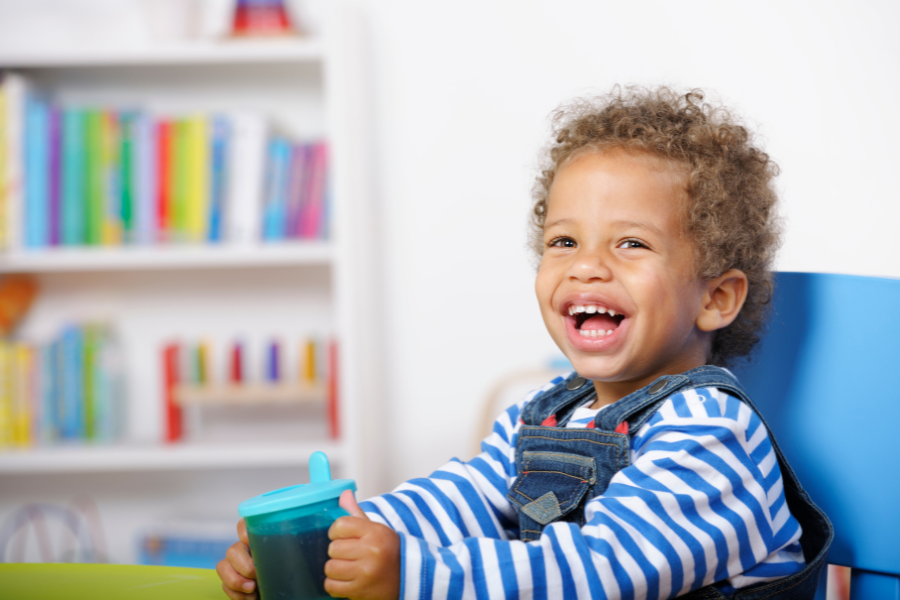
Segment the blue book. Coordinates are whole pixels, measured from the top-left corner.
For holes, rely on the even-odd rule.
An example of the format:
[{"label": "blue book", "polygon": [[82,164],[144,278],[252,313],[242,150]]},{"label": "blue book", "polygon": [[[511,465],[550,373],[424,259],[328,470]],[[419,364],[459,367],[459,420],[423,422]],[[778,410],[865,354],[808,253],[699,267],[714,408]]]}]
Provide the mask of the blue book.
[{"label": "blue book", "polygon": [[70,326],[65,329],[59,342],[61,347],[60,382],[60,437],[64,440],[77,440],[83,438],[84,434],[83,402],[84,386],[83,333],[79,327]]},{"label": "blue book", "polygon": [[47,102],[31,96],[26,102],[26,116],[24,141],[25,151],[25,246],[31,248],[40,248],[49,245],[50,221],[50,111]]},{"label": "blue book", "polygon": [[62,176],[60,217],[61,223],[61,245],[80,245],[85,243],[86,186],[85,137],[85,113],[78,109],[66,109],[63,114],[62,139]]},{"label": "blue book", "polygon": [[227,192],[227,179],[228,171],[227,167],[228,143],[230,129],[228,120],[220,116],[213,118],[211,142],[211,189],[208,241],[213,242],[218,242],[222,240],[223,216],[225,199]]},{"label": "blue book", "polygon": [[273,139],[269,144],[267,182],[263,219],[263,239],[267,241],[279,241],[285,238],[287,210],[288,180],[288,174],[291,158],[291,145],[284,139]]},{"label": "blue book", "polygon": [[54,341],[41,347],[41,434],[40,438],[43,443],[51,444],[59,440],[59,390],[58,386],[59,380],[59,355],[60,345],[58,341]]}]

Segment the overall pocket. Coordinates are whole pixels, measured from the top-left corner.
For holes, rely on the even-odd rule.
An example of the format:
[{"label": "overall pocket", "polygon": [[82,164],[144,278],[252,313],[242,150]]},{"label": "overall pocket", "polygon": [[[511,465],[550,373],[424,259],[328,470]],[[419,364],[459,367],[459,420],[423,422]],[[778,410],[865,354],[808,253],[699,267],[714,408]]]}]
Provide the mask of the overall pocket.
[{"label": "overall pocket", "polygon": [[[548,451],[524,451],[522,457],[519,476],[513,483],[507,496],[518,508],[521,516],[528,519],[520,519],[521,531],[519,536],[523,539],[536,539],[543,527],[551,523],[564,518],[580,505],[586,493],[596,482],[596,468],[594,458],[577,454]],[[583,515],[578,514],[576,519],[567,519],[582,525]]]}]

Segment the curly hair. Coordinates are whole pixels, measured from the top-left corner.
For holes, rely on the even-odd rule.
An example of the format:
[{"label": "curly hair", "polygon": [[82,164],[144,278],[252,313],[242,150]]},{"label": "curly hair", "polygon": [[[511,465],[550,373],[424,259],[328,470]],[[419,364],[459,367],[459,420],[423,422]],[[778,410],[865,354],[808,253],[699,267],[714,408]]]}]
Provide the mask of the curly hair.
[{"label": "curly hair", "polygon": [[704,92],[695,89],[683,94],[666,87],[652,89],[616,86],[610,93],[595,98],[578,100],[556,110],[552,116],[552,142],[543,150],[543,163],[533,190],[531,245],[538,258],[542,253],[542,238],[550,189],[559,170],[570,159],[584,151],[603,151],[613,148],[642,151],[665,160],[685,173],[688,202],[683,220],[686,233],[694,248],[696,272],[702,278],[713,279],[732,269],[739,269],[747,276],[749,284],[746,301],[738,316],[728,327],[715,331],[707,363],[724,366],[750,354],[757,342],[767,319],[772,290],[771,266],[781,238],[780,222],[776,213],[777,196],[773,181],[779,171],[778,166],[754,142],[752,135],[728,109],[704,101]]}]

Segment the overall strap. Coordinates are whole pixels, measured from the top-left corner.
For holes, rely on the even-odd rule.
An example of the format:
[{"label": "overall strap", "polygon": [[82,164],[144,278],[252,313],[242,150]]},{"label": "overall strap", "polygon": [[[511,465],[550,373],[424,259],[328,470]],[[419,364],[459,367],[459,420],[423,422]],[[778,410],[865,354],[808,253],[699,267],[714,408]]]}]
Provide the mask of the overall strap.
[{"label": "overall strap", "polygon": [[661,376],[647,386],[619,400],[598,414],[594,424],[597,429],[614,430],[621,423],[627,421],[629,425],[628,430],[633,436],[644,423],[654,415],[662,403],[675,393],[695,388],[714,387],[725,390],[746,403],[758,414],[759,412],[750,400],[748,395],[733,376],[727,371],[719,367],[706,365],[692,369],[682,374]]}]

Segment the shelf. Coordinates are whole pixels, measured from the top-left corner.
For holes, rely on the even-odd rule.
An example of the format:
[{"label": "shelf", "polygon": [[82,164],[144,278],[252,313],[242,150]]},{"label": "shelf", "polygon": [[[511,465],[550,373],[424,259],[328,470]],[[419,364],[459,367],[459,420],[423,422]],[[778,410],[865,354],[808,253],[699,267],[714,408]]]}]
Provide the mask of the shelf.
[{"label": "shelf", "polygon": [[20,450],[14,449],[0,453],[0,475],[46,473],[161,471],[266,467],[304,467],[311,453],[320,450],[327,454],[333,465],[344,460],[342,445],[331,441],[304,443],[212,444],[130,445],[52,447]]},{"label": "shelf", "polygon": [[324,401],[326,394],[325,386],[319,385],[256,385],[248,384],[237,386],[217,386],[213,385],[199,386],[192,385],[176,386],[175,391],[175,401],[182,405],[209,406],[275,404],[288,404]]},{"label": "shelf", "polygon": [[141,47],[108,49],[84,47],[78,48],[67,48],[65,52],[49,50],[0,54],[0,66],[7,68],[98,67],[133,66],[257,63],[313,62],[322,60],[324,53],[321,41],[314,39],[295,38],[271,40],[243,40],[239,39],[214,42],[175,43]]},{"label": "shelf", "polygon": [[132,246],[81,248],[53,248],[0,254],[0,272],[13,273],[84,272],[99,271],[193,269],[322,265],[329,264],[332,259],[332,246],[325,242],[297,242],[250,246],[166,246],[146,247]]}]

